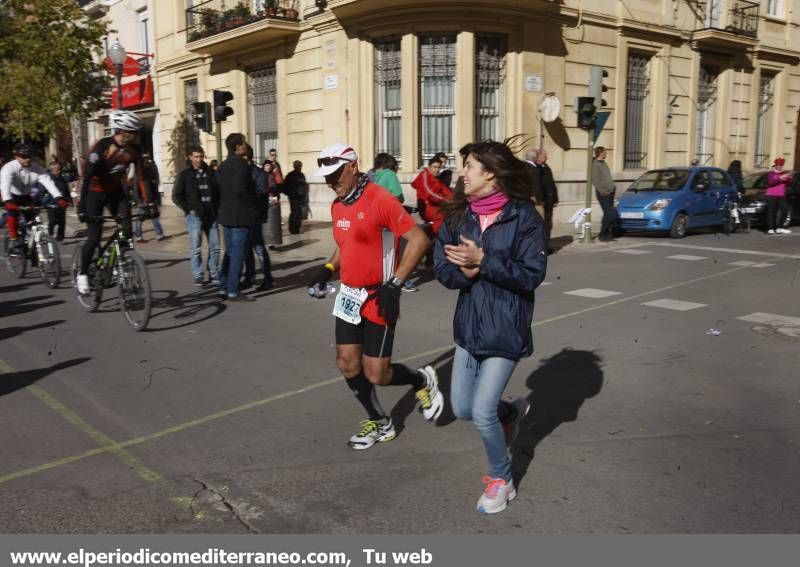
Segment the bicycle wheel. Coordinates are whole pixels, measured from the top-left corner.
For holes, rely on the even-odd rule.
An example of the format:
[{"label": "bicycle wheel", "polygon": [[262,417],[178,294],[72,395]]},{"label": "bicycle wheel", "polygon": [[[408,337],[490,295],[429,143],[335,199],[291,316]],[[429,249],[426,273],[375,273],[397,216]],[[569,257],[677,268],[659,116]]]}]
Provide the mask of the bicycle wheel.
[{"label": "bicycle wheel", "polygon": [[102,299],[103,289],[103,285],[96,285],[96,266],[94,260],[91,262],[87,273],[91,288],[89,294],[80,294],[77,290],[77,276],[79,273],[83,248],[84,244],[77,246],[72,258],[71,271],[71,282],[79,304],[85,309],[90,312],[96,311]]},{"label": "bicycle wheel", "polygon": [[118,286],[121,306],[124,317],[130,326],[136,331],[140,331],[144,329],[149,321],[151,308],[151,287],[145,262],[138,253],[131,249],[126,249],[122,253],[119,264],[120,272]]},{"label": "bicycle wheel", "polygon": [[45,285],[49,288],[53,289],[59,286],[61,276],[61,265],[59,248],[56,241],[43,231],[40,235],[40,244],[37,250],[41,250],[41,255],[38,259],[38,265],[41,277]]},{"label": "bicycle wheel", "polygon": [[11,274],[18,278],[22,278],[25,276],[27,268],[27,259],[25,251],[24,244],[12,250],[10,237],[7,234],[4,239],[4,245],[3,247],[7,268]]}]

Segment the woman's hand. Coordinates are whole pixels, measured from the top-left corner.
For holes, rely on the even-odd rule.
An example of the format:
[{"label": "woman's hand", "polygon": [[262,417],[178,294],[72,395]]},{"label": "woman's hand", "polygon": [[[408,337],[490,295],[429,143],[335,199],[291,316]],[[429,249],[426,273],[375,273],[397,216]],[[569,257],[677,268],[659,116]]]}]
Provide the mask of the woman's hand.
[{"label": "woman's hand", "polygon": [[474,279],[475,278],[479,275],[480,269],[479,267],[472,268],[460,267],[460,269],[465,276],[470,279]]},{"label": "woman's hand", "polygon": [[462,268],[477,269],[483,258],[484,254],[481,248],[478,247],[475,242],[461,235],[460,236],[461,244],[457,245],[445,245],[444,250],[447,260],[457,266]]}]

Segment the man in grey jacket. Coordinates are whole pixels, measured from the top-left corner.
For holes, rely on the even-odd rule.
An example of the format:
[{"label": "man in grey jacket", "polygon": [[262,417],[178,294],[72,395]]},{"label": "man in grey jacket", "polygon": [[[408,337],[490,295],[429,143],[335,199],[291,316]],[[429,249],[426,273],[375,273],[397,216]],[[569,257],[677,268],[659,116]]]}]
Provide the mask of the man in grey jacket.
[{"label": "man in grey jacket", "polygon": [[615,194],[615,184],[608,165],[605,160],[607,155],[606,148],[599,146],[594,149],[594,158],[592,166],[592,183],[595,189],[597,199],[603,211],[603,216],[601,226],[601,230],[598,239],[605,242],[614,240],[613,230],[616,222],[616,214],[614,206]]}]

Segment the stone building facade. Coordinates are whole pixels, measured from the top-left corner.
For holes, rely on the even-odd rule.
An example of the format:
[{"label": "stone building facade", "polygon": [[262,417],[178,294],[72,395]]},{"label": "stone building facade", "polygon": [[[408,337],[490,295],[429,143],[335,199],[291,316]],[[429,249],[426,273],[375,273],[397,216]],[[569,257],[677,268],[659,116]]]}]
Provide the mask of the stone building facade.
[{"label": "stone building facade", "polygon": [[[591,64],[607,70],[604,110],[612,114],[595,144],[609,148],[609,163],[621,186],[648,168],[687,164],[693,160],[725,167],[736,158],[748,169],[765,167],[777,154],[795,160],[800,97],[800,17],[789,0],[705,0],[630,0],[622,3],[603,0],[439,0],[434,3],[417,0],[172,0],[153,3],[161,154],[165,178],[183,165],[181,150],[189,141],[201,142],[210,158],[216,158],[216,137],[192,127],[191,102],[211,101],[213,89],[231,91],[234,114],[221,124],[222,138],[232,131],[245,132],[260,158],[274,146],[285,169],[292,160],[302,160],[307,174],[313,173],[319,148],[342,139],[356,146],[366,170],[377,151],[389,151],[401,161],[400,179],[408,182],[433,152],[446,151],[455,165],[458,148],[473,140],[526,134],[529,146],[542,146],[548,151],[561,193],[560,220],[568,218],[583,202],[588,138],[576,125],[574,98],[586,95]],[[318,179],[312,191],[315,218],[326,218],[332,194]],[[543,122],[540,108],[544,99],[561,107],[555,121]]]}]

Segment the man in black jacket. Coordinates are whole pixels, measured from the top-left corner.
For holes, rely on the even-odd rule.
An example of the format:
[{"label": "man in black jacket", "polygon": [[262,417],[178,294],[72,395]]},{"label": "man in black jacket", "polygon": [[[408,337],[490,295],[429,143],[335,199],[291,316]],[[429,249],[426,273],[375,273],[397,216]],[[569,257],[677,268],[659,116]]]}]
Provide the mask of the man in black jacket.
[{"label": "man in black jacket", "polygon": [[283,189],[284,193],[288,196],[290,204],[289,228],[290,234],[299,234],[301,230],[302,219],[303,215],[303,208],[307,206],[308,194],[308,185],[302,170],[303,163],[296,159],[293,163],[293,170],[284,178]]},{"label": "man in black jacket", "polygon": [[220,207],[218,222],[223,228],[226,250],[220,274],[219,296],[230,301],[254,301],[254,299],[239,293],[239,280],[249,234],[259,215],[259,208],[254,179],[246,161],[247,147],[245,137],[240,133],[231,133],[225,140],[229,155],[220,165],[217,174],[217,182],[220,188]]},{"label": "man in black jacket", "polygon": [[186,215],[187,230],[189,237],[191,267],[195,285],[204,285],[204,271],[202,259],[202,238],[205,233],[208,249],[208,259],[207,270],[212,284],[219,282],[219,266],[220,246],[217,219],[220,202],[220,193],[215,174],[204,161],[204,152],[201,146],[191,146],[188,151],[188,160],[190,165],[177,176],[172,194],[172,200]]},{"label": "man in black jacket", "polygon": [[536,207],[544,215],[546,237],[549,242],[553,221],[553,209],[559,202],[557,189],[551,168],[547,164],[548,155],[544,149],[540,148],[533,154],[533,162],[534,170],[537,175],[538,183],[534,183],[534,196]]}]

